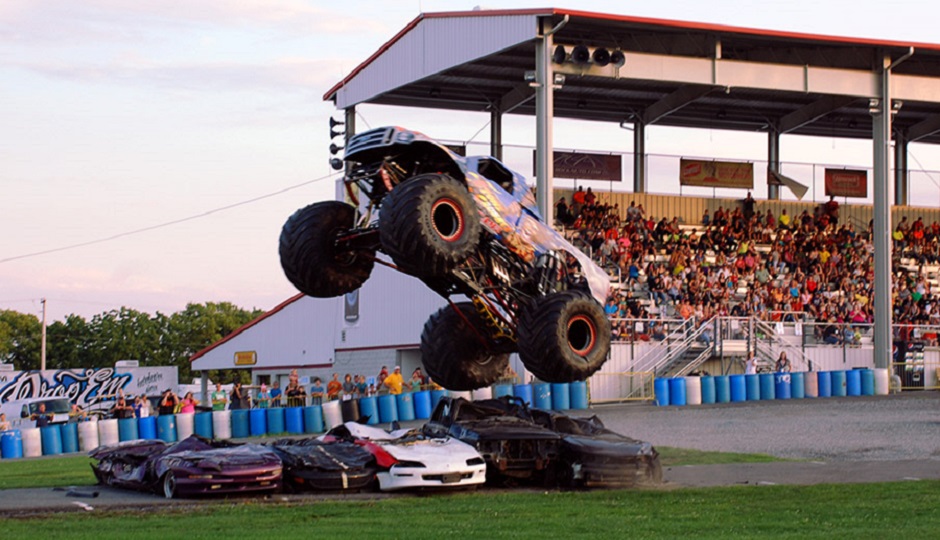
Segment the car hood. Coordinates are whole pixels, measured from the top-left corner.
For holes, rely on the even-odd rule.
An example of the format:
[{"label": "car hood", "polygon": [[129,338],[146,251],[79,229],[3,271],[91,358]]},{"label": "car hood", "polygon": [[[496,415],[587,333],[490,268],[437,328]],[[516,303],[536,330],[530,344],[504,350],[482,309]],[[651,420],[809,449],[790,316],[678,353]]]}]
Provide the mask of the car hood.
[{"label": "car hood", "polygon": [[563,448],[583,456],[589,456],[613,458],[636,458],[657,455],[651,444],[626,438],[602,436],[589,436],[567,435],[562,437]]},{"label": "car hood", "polygon": [[312,439],[293,440],[286,439],[272,443],[272,448],[282,460],[285,466],[303,469],[316,469],[324,471],[343,471],[363,469],[374,465],[375,459],[369,451],[351,442],[337,440],[329,442]]},{"label": "car hood", "polygon": [[414,461],[422,463],[429,467],[447,465],[453,465],[466,466],[467,460],[482,457],[472,446],[451,437],[433,438],[416,437],[401,440],[378,443],[383,449],[398,461]]}]

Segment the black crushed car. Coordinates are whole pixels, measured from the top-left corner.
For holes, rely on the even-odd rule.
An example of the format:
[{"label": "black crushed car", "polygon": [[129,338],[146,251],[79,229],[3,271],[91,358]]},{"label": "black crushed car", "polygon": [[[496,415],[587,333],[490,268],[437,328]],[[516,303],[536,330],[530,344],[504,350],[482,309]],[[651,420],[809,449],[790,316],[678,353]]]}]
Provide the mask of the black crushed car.
[{"label": "black crushed car", "polygon": [[270,444],[271,448],[280,458],[284,466],[283,472],[285,489],[295,491],[352,491],[373,489],[375,483],[377,468],[375,459],[371,452],[361,446],[349,441],[339,440],[326,441],[313,438],[305,439],[281,439]]}]

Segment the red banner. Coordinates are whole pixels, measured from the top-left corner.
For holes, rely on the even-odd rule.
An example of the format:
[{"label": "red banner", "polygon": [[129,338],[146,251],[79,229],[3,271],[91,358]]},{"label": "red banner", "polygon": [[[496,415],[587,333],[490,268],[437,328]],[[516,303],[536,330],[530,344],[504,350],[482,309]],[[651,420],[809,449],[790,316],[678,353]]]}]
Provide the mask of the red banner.
[{"label": "red banner", "polygon": [[825,171],[825,196],[867,198],[867,170],[827,169]]},{"label": "red banner", "polygon": [[695,160],[689,159],[680,159],[680,185],[687,186],[703,186],[708,187],[753,189],[753,163]]},{"label": "red banner", "polygon": [[[622,181],[622,160],[620,155],[563,152],[555,151],[553,155],[554,177],[584,180]],[[536,155],[533,151],[533,176],[535,172]]]}]

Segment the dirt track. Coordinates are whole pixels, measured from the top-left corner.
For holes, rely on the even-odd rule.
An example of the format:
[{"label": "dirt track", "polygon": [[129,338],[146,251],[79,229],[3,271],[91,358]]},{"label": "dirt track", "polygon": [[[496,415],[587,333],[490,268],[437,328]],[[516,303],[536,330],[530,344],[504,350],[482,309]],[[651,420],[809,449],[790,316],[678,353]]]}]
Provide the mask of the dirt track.
[{"label": "dirt track", "polygon": [[[656,407],[644,404],[601,406],[593,411],[613,430],[660,445],[706,450],[770,454],[802,461],[747,464],[670,467],[665,470],[666,487],[874,482],[928,479],[940,479],[940,392],[920,392],[900,396],[761,402],[695,407]],[[74,490],[32,489],[0,490],[0,513],[7,515],[55,511],[88,511],[105,508],[144,508],[209,504],[219,501],[169,501],[156,495],[90,486]],[[348,499],[381,498],[392,496],[384,494],[273,496],[270,501],[310,500],[323,497]]]}]

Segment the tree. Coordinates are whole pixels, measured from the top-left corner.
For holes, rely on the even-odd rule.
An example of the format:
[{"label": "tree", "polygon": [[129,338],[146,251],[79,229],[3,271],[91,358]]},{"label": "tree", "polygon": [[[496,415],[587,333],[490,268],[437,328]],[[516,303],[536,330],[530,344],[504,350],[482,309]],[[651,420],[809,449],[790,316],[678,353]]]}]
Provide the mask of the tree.
[{"label": "tree", "polygon": [[23,370],[36,369],[40,368],[41,332],[41,322],[35,315],[25,314],[10,310],[0,310],[0,360],[4,363],[12,363],[16,369]]}]

